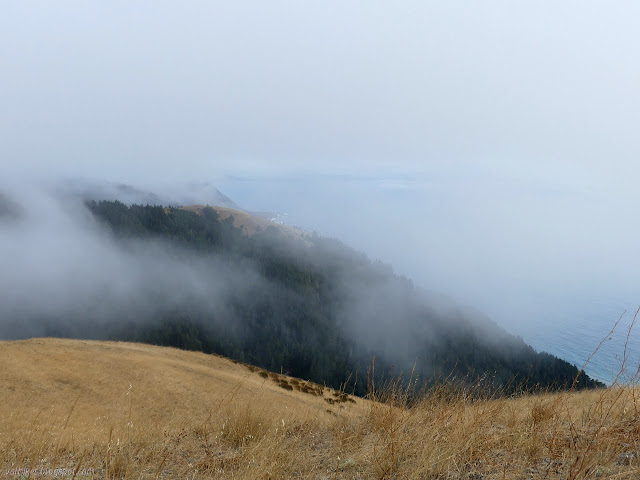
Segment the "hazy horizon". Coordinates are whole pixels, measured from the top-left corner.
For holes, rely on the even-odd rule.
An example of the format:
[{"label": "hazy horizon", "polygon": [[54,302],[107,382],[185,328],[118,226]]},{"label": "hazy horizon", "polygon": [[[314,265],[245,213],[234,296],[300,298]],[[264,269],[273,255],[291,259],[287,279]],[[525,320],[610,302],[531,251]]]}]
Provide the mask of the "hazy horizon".
[{"label": "hazy horizon", "polygon": [[[425,286],[481,308],[517,332],[573,328],[590,303],[610,305],[610,312],[599,317],[603,337],[628,303],[639,303],[640,229],[633,220],[640,204],[636,178],[640,172],[640,144],[635,137],[640,118],[638,30],[635,22],[640,6],[632,1],[606,5],[592,1],[526,5],[509,2],[332,2],[315,5],[286,2],[173,2],[89,4],[77,1],[11,2],[3,5],[0,17],[0,105],[0,168],[5,182],[70,177],[96,178],[145,186],[180,184],[193,180],[208,180],[245,209],[288,212],[288,221],[343,240]],[[567,306],[581,304],[574,314]]]}]

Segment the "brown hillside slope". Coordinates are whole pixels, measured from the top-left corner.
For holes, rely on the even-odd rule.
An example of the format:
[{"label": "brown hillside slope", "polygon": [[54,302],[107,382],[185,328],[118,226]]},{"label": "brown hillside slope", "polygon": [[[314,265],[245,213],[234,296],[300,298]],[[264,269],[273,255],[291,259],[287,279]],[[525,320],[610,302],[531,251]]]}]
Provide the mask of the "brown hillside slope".
[{"label": "brown hillside slope", "polygon": [[[249,214],[245,212],[226,207],[211,206],[211,208],[216,211],[220,220],[224,220],[232,215],[235,228],[240,228],[245,235],[253,235],[259,231],[264,230],[270,227],[274,227],[283,234],[289,237],[303,239],[309,235],[309,233],[297,228],[273,222],[268,219]],[[208,206],[202,205],[193,205],[191,206],[180,207],[184,210],[194,212],[199,214]]]},{"label": "brown hillside slope", "polygon": [[467,395],[441,387],[425,394],[421,402],[407,406],[402,391],[387,390],[381,398],[385,403],[355,399],[316,385],[270,373],[216,356],[140,344],[51,339],[35,339],[26,341],[0,342],[0,391],[2,422],[0,426],[0,477],[18,478],[31,468],[31,478],[54,478],[54,468],[65,468],[69,479],[78,467],[76,478],[294,478],[317,479],[386,478],[445,479],[640,478],[640,406],[635,402],[639,392],[627,388],[565,394],[550,394],[508,399],[472,401]]}]

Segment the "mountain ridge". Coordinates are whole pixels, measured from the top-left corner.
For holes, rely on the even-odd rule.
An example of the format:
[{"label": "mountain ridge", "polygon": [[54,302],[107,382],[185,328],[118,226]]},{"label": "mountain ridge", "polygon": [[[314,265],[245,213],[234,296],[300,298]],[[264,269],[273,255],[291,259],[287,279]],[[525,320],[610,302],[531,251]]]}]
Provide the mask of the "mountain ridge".
[{"label": "mountain ridge", "polygon": [[[374,261],[337,240],[300,232],[223,207],[194,206],[185,208],[127,204],[117,201],[91,201],[75,206],[51,198],[27,198],[34,203],[19,205],[27,213],[16,219],[0,218],[5,236],[0,238],[13,253],[2,258],[6,270],[15,274],[2,280],[3,292],[30,292],[7,296],[0,306],[0,337],[9,339],[45,336],[135,341],[216,353],[275,372],[285,372],[339,389],[349,378],[356,393],[365,395],[367,373],[375,357],[377,382],[414,372],[418,380],[427,384],[441,378],[454,378],[459,382],[472,384],[483,378],[486,387],[505,393],[533,389],[581,387],[593,387],[601,385],[567,362],[534,349],[487,318],[448,299],[424,292],[406,278],[396,275],[390,266]],[[36,255],[23,256],[25,245]],[[33,243],[33,238],[46,239],[48,244]]]},{"label": "mountain ridge", "polygon": [[[210,228],[220,228],[220,248],[226,253],[257,262],[257,271],[268,283],[246,297],[242,295],[233,303],[238,327],[245,332],[236,347],[225,347],[218,343],[222,337],[225,342],[233,341],[233,333],[224,326],[220,327],[229,333],[210,343],[205,328],[196,320],[182,325],[192,346],[210,344],[204,349],[228,355],[238,348],[231,356],[273,370],[284,367],[294,374],[337,386],[357,370],[363,376],[372,357],[378,357],[381,372],[389,376],[394,365],[406,374],[418,360],[420,375],[446,376],[454,372],[459,377],[489,374],[503,387],[511,382],[525,384],[530,388],[541,381],[548,386],[570,384],[578,375],[582,386],[598,384],[567,363],[545,353],[537,353],[521,339],[512,336],[485,317],[476,317],[452,302],[437,308],[433,301],[425,301],[408,279],[396,276],[389,267],[371,262],[363,255],[336,241],[312,235],[303,242],[281,235],[281,226],[271,226],[248,237],[244,235],[242,226],[234,223],[233,211],[223,218],[213,209],[196,207],[197,214],[203,233]],[[157,219],[158,225],[172,225],[177,219],[177,210],[162,210],[166,217]],[[328,368],[327,363],[345,364],[336,370],[332,380],[320,373]],[[248,347],[254,336],[262,344],[276,343],[280,347]],[[511,378],[504,365],[518,365],[519,378]],[[146,208],[130,208],[121,214],[143,214]],[[552,365],[569,376],[555,378],[551,371]],[[196,227],[185,217],[193,236]],[[91,210],[100,217],[100,209],[95,204]],[[291,357],[281,355],[293,348]],[[328,352],[320,354],[319,344]],[[266,357],[260,348],[271,351]],[[194,212],[181,209],[187,215]]]},{"label": "mountain ridge", "polygon": [[210,182],[204,181],[193,181],[182,184],[173,184],[168,187],[142,188],[128,183],[82,179],[68,179],[53,186],[54,191],[60,189],[63,193],[81,198],[83,201],[100,200],[120,201],[128,205],[136,204],[145,205],[184,206],[198,204],[204,204],[243,210],[234,201],[219,190]]}]

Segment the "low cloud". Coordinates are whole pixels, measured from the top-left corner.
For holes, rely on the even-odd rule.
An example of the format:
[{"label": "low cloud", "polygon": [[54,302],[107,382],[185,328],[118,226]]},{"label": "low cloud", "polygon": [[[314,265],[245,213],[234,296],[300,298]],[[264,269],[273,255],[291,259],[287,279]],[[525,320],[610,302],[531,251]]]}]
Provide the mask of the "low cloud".
[{"label": "low cloud", "polygon": [[249,289],[262,288],[263,278],[248,264],[234,264],[232,269],[223,259],[211,255],[203,257],[160,241],[150,240],[117,240],[105,226],[97,222],[79,199],[56,195],[39,188],[23,187],[4,191],[5,214],[0,217],[0,325],[0,337],[5,338],[45,335],[49,319],[55,319],[56,327],[64,327],[71,335],[78,330],[91,333],[92,326],[103,326],[108,322],[134,321],[151,317],[161,312],[193,305],[217,318],[228,317],[225,300],[232,295],[244,295]]}]

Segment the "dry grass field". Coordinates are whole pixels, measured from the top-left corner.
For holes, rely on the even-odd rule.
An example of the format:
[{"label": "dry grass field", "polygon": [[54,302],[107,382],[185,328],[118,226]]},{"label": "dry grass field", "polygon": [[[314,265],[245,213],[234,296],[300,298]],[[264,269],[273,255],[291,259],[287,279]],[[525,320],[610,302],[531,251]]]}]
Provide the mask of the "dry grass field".
[{"label": "dry grass field", "polygon": [[406,392],[388,386],[364,400],[299,380],[272,373],[215,356],[139,344],[51,339],[37,339],[0,343],[0,393],[2,421],[0,425],[0,478],[85,478],[340,479],[517,479],[640,478],[640,392],[628,386],[594,391],[522,396],[517,398],[477,400],[443,385],[424,394],[419,401],[407,404]]}]

